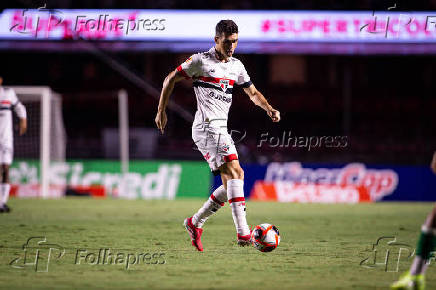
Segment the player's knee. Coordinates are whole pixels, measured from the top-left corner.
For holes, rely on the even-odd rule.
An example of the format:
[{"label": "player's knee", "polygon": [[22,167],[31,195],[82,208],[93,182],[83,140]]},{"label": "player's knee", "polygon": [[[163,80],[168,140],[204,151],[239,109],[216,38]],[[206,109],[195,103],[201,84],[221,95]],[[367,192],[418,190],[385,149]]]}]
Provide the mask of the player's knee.
[{"label": "player's knee", "polygon": [[221,174],[226,180],[235,179],[239,179],[243,180],[244,178],[244,173],[243,169],[239,166],[232,166],[228,164],[227,164],[221,167],[220,170]]},{"label": "player's knee", "polygon": [[242,168],[241,167],[237,167],[232,169],[232,179],[239,179],[243,180],[244,178],[244,172]]},{"label": "player's knee", "polygon": [[9,166],[7,165],[2,165],[1,168],[1,182],[4,183],[9,183]]},{"label": "player's knee", "polygon": [[239,171],[238,172],[239,178],[238,179],[244,180],[244,170],[243,169],[239,167]]},{"label": "player's knee", "polygon": [[431,213],[431,215],[434,220],[436,220],[436,205],[435,205]]}]

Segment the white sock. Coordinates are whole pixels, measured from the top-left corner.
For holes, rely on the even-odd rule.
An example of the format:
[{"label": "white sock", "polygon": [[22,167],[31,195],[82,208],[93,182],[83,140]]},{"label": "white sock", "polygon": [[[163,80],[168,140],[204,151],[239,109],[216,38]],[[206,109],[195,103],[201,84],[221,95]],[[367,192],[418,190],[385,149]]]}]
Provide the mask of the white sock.
[{"label": "white sock", "polygon": [[246,219],[246,213],[244,193],[243,188],[243,184],[244,184],[243,180],[237,179],[232,179],[227,181],[227,194],[228,200],[232,210],[232,214],[237,233],[238,234],[244,236],[249,235],[250,231]]},{"label": "white sock", "polygon": [[[420,255],[417,254],[414,259],[410,269],[410,273],[411,275],[415,275],[424,274],[428,267],[427,260],[425,259],[421,256],[423,253]],[[419,240],[420,245],[417,246],[419,247],[423,247],[422,243],[425,241],[421,240],[423,238],[423,234],[431,236],[426,237],[432,240],[435,238],[436,234],[436,229],[427,227],[426,225],[431,221],[427,220],[426,222],[427,223],[422,226],[421,230],[421,234]]]},{"label": "white sock", "polygon": [[428,266],[426,262],[423,258],[419,256],[415,256],[415,257],[411,266],[410,270],[410,274],[413,275],[418,275],[424,273]]},{"label": "white sock", "polygon": [[4,189],[4,185],[2,182],[0,185],[0,207],[4,206],[3,205],[3,201]]},{"label": "white sock", "polygon": [[10,184],[9,184],[4,183],[0,185],[0,189],[2,193],[1,196],[1,205],[3,205],[7,203],[8,201],[10,188]]},{"label": "white sock", "polygon": [[223,206],[225,201],[227,201],[227,194],[225,189],[223,185],[222,185],[213,192],[209,198],[192,218],[193,225],[196,227],[201,228],[208,218],[219,210]]}]

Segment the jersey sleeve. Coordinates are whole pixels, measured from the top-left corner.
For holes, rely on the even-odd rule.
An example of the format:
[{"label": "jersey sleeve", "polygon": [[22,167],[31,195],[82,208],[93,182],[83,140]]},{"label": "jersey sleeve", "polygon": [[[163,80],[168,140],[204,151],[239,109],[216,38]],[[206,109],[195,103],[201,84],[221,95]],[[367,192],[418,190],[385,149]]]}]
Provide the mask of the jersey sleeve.
[{"label": "jersey sleeve", "polygon": [[9,88],[8,89],[8,96],[10,100],[12,106],[14,106],[19,103],[19,101],[14,90]]},{"label": "jersey sleeve", "polygon": [[252,83],[248,74],[246,70],[244,65],[241,62],[240,65],[240,70],[236,83],[244,88],[246,88],[250,87]]},{"label": "jersey sleeve", "polygon": [[20,119],[25,119],[27,118],[27,114],[25,106],[19,101],[14,90],[10,89],[9,92],[9,97],[11,101],[11,105],[17,115]]},{"label": "jersey sleeve", "polygon": [[190,57],[187,60],[177,67],[177,70],[187,79],[189,79],[195,76],[201,75],[200,71],[201,65],[201,59],[199,54],[195,54]]}]

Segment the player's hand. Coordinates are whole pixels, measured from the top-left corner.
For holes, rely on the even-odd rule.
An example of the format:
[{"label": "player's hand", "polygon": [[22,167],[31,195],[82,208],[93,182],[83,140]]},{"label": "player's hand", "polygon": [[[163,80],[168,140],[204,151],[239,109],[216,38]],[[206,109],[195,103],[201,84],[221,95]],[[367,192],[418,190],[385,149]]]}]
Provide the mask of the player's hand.
[{"label": "player's hand", "polygon": [[157,127],[161,132],[163,135],[165,127],[167,123],[167,116],[165,111],[158,111],[157,116],[156,114],[155,122],[157,126]]},{"label": "player's hand", "polygon": [[19,126],[19,134],[20,136],[26,133],[27,129],[27,119],[20,119]]},{"label": "player's hand", "polygon": [[436,174],[436,152],[434,152],[433,158],[431,163],[431,167],[432,171]]},{"label": "player's hand", "polygon": [[273,122],[279,122],[280,120],[280,113],[279,111],[272,108],[271,109],[267,111],[268,116],[272,119]]}]

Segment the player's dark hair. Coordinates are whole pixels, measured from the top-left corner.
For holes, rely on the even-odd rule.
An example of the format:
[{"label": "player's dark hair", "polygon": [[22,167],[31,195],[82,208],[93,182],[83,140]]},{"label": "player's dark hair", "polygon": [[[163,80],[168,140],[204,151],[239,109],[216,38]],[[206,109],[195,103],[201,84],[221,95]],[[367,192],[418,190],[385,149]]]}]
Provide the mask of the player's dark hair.
[{"label": "player's dark hair", "polygon": [[234,33],[238,33],[238,27],[234,21],[230,20],[222,20],[216,24],[216,36],[219,37],[224,33],[226,35],[232,34]]}]

